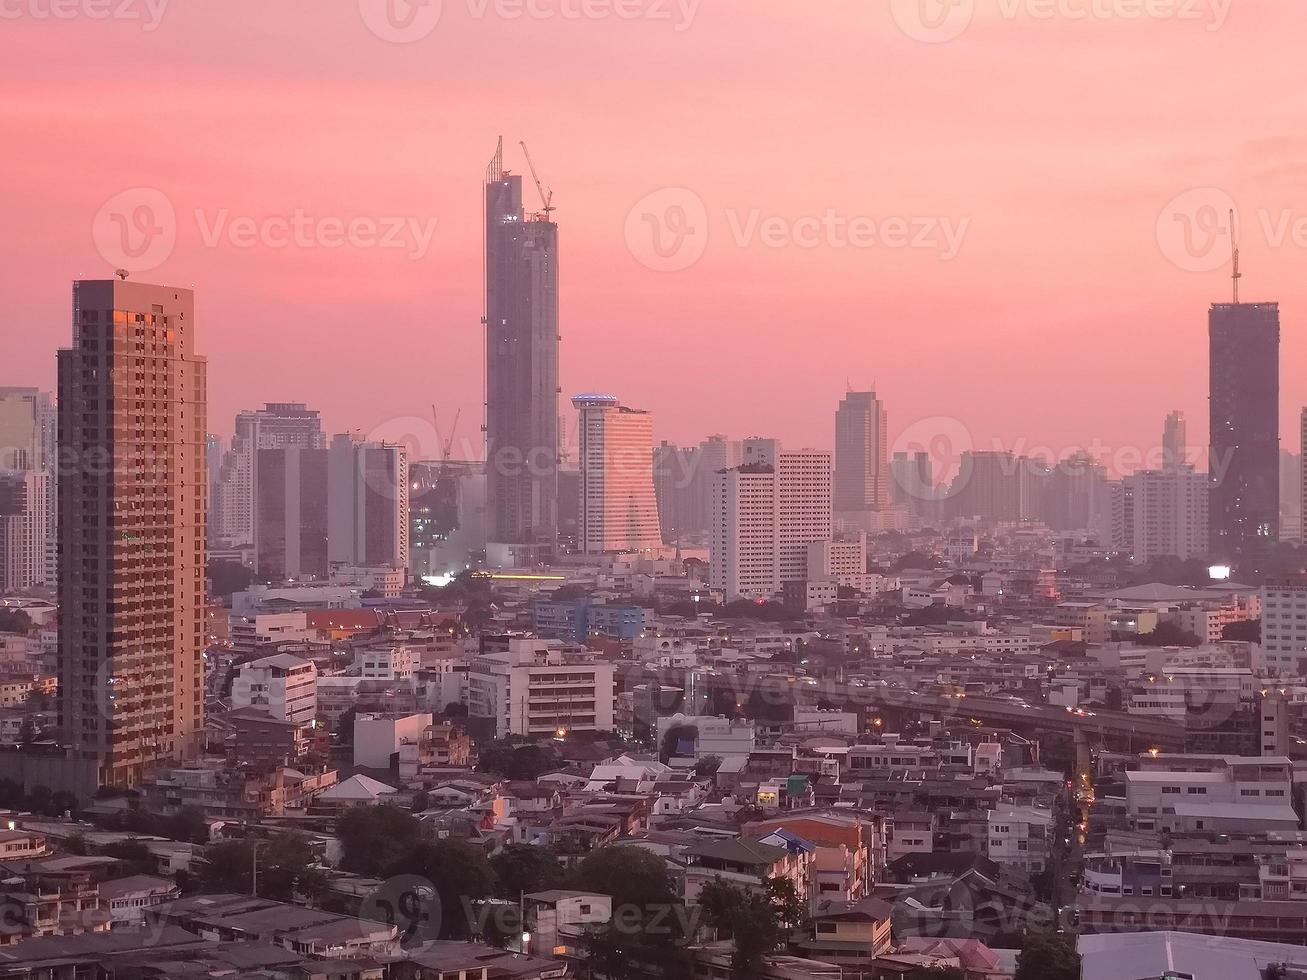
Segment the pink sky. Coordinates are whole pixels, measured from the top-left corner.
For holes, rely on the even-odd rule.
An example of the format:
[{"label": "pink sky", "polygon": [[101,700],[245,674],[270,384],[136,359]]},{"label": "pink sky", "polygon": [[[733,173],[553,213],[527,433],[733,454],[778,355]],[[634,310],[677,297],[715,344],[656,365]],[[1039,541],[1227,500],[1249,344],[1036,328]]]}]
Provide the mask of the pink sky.
[{"label": "pink sky", "polygon": [[[956,40],[926,44],[897,29],[890,0],[705,0],[685,22],[669,0],[618,0],[645,17],[505,17],[479,0],[447,0],[435,30],[414,43],[386,43],[366,27],[357,0],[172,0],[152,32],[145,0],[113,0],[141,18],[108,20],[43,17],[51,0],[8,0],[1,105],[0,203],[6,245],[0,278],[11,307],[0,384],[53,384],[55,349],[69,340],[69,281],[111,273],[91,234],[98,210],[122,190],[155,187],[176,207],[178,240],[165,262],[137,278],[197,287],[198,348],[210,359],[210,429],[228,434],[235,411],[271,400],[304,400],[322,409],[328,427],[389,433],[409,419],[464,410],[463,436],[480,420],[480,178],[500,132],[516,170],[523,137],[554,194],[562,240],[563,394],[602,388],[655,413],[657,437],[691,442],[714,430],[829,447],[835,407],[846,385],[876,386],[889,407],[891,435],[931,416],[959,418],[981,447],[1155,446],[1166,411],[1184,409],[1195,445],[1206,441],[1206,305],[1229,295],[1225,270],[1186,271],[1171,260],[1169,201],[1197,187],[1199,204],[1232,199],[1241,211],[1246,299],[1279,299],[1283,315],[1282,437],[1293,447],[1307,378],[1299,321],[1307,286],[1307,93],[1300,68],[1307,4],[1242,0],[1150,0],[1172,16],[1127,18],[1143,0],[1062,0],[1043,18],[1047,0],[980,0],[971,24]],[[317,217],[436,220],[431,246],[419,259],[400,248],[206,245],[203,229],[221,216],[262,221],[300,211]],[[827,214],[966,223],[960,252],[946,261],[938,248],[737,243],[731,225],[776,216],[790,221]],[[709,235],[702,259],[680,272],[651,270],[627,246],[628,213],[647,193],[685,187],[705,204]],[[582,0],[536,0],[543,11],[577,10]]]}]

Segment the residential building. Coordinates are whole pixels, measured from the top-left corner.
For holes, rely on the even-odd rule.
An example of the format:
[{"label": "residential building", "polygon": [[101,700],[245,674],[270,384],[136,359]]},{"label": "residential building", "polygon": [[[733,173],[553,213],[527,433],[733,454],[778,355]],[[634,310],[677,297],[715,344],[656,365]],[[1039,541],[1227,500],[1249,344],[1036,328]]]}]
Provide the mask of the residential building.
[{"label": "residential building", "polygon": [[[76,757],[98,761],[100,785],[124,788],[138,784],[151,765],[196,753],[203,720],[205,466],[205,361],[195,355],[194,297],[190,290],[121,280],[82,280],[73,286],[73,347],[59,351],[59,447],[65,462],[59,479],[59,680],[61,725]],[[98,462],[107,455],[116,465],[107,468]]]},{"label": "residential building", "polygon": [[57,474],[56,417],[50,395],[35,388],[0,387],[0,594],[26,590],[42,585],[55,586],[56,564],[56,506],[55,491]]},{"label": "residential building", "polygon": [[572,402],[579,414],[580,527],[579,534],[580,549],[587,554],[659,550],[662,541],[653,475],[652,415],[623,405],[612,395],[585,394],[574,396]]},{"label": "residential building", "polygon": [[311,724],[317,716],[317,668],[313,662],[288,654],[278,654],[246,663],[240,667],[232,686],[231,702],[233,708],[254,707],[266,711],[274,718],[297,725]]},{"label": "residential building", "polygon": [[403,446],[385,443],[360,441],[348,434],[334,436],[328,451],[327,557],[329,565],[338,563],[344,566],[381,567],[398,570],[407,569],[409,562],[409,480],[407,452]]},{"label": "residential building", "polygon": [[492,649],[486,649],[472,660],[468,675],[468,705],[471,716],[494,719],[497,733],[529,736],[564,735],[572,731],[611,731],[614,727],[615,700],[614,667],[591,652],[552,641],[526,637],[514,637]]}]

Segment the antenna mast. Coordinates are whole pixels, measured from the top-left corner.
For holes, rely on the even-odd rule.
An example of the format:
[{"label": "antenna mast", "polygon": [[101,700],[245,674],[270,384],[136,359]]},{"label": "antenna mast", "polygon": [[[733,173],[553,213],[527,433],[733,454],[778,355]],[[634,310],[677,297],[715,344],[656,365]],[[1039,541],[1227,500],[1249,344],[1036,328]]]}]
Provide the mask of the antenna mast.
[{"label": "antenna mast", "polygon": [[1239,282],[1242,277],[1240,269],[1240,254],[1234,209],[1230,209],[1229,214],[1232,243],[1232,261],[1233,303],[1239,305]]}]

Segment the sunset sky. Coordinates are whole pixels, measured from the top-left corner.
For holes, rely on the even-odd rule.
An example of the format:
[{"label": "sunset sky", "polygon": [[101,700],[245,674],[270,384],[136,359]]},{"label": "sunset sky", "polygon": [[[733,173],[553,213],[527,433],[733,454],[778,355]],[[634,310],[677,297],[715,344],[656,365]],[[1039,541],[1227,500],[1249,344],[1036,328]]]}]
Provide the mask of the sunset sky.
[{"label": "sunset sky", "polygon": [[[947,426],[981,448],[1155,447],[1169,409],[1187,412],[1192,444],[1206,442],[1207,304],[1228,299],[1227,240],[1207,220],[1229,201],[1240,210],[1245,299],[1282,303],[1282,444],[1296,449],[1298,412],[1307,399],[1307,359],[1301,329],[1307,292],[1307,95],[1301,63],[1307,4],[1294,0],[978,0],[969,22],[913,23],[918,0],[535,0],[534,14],[513,0],[447,0],[424,36],[386,40],[385,0],[178,0],[111,0],[109,20],[90,16],[100,0],[80,0],[66,19],[48,16],[51,0],[3,0],[0,182],[6,253],[0,276],[10,309],[0,384],[54,385],[55,349],[69,341],[70,280],[111,275],[96,223],[108,201],[143,187],[175,209],[176,246],[138,279],[196,287],[198,350],[209,358],[209,429],[228,436],[235,412],[269,401],[303,400],[322,410],[327,428],[391,434],[463,407],[462,437],[479,425],[482,377],[480,180],[500,133],[511,169],[526,170],[517,141],[524,138],[554,199],[561,238],[562,401],[576,390],[606,390],[655,413],[655,437],[694,442],[712,431],[830,447],[835,408],[846,386],[875,386],[889,407],[891,436]],[[401,224],[400,248],[318,242],[276,247],[265,230],[295,216]],[[668,216],[681,207],[703,255],[683,269],[651,268],[646,214]],[[828,217],[877,229],[878,241],[859,248],[821,226]],[[951,256],[938,229],[964,230]]]}]

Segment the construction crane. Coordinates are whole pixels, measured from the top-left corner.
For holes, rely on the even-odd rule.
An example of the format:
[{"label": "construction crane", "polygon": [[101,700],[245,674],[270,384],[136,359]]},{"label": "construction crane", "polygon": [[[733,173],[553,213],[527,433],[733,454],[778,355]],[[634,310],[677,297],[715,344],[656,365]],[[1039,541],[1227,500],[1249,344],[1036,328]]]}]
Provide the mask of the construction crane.
[{"label": "construction crane", "polygon": [[551,214],[555,209],[552,203],[552,189],[546,190],[539,177],[525,141],[520,141],[531,174],[543,203],[543,213],[546,221],[551,220]]}]

